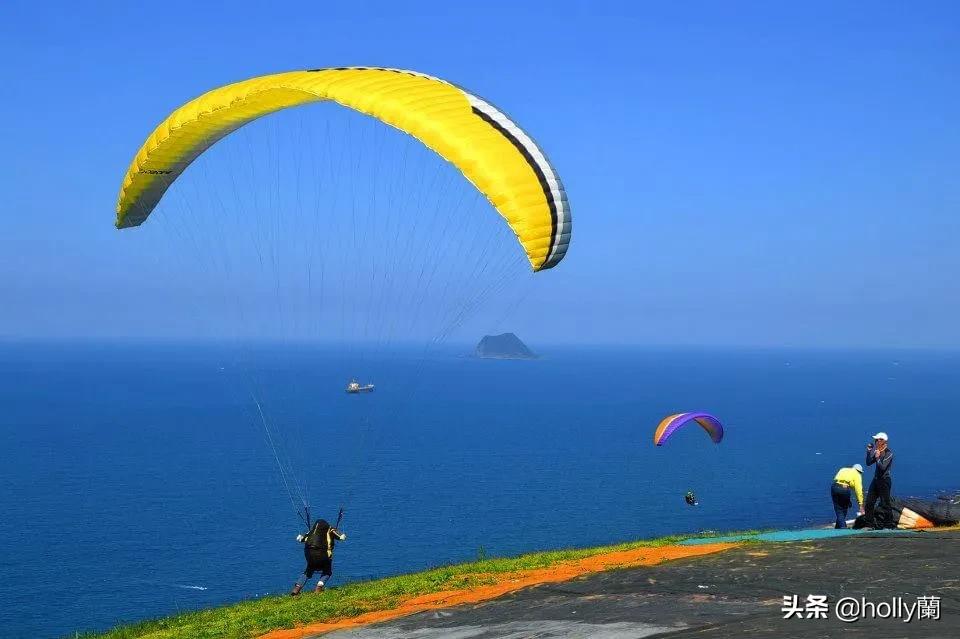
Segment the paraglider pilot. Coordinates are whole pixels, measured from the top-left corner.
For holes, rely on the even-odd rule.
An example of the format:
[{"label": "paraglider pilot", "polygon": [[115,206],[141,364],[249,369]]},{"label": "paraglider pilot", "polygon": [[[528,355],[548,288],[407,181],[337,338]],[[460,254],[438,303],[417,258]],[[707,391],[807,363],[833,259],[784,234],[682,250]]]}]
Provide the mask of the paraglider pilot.
[{"label": "paraglider pilot", "polygon": [[313,525],[307,534],[301,534],[296,537],[297,541],[304,544],[304,553],[306,560],[306,567],[294,585],[290,595],[295,596],[299,595],[307,581],[317,572],[320,576],[314,592],[320,592],[324,590],[325,581],[331,577],[333,572],[332,563],[335,542],[346,540],[346,535],[330,525],[326,520],[319,519]]},{"label": "paraglider pilot", "polygon": [[872,523],[875,529],[888,528],[894,528],[891,499],[892,481],[891,472],[893,460],[893,454],[888,445],[888,435],[884,432],[880,432],[873,436],[874,442],[866,447],[866,466],[875,465],[875,474],[867,492],[865,507],[866,520]]}]

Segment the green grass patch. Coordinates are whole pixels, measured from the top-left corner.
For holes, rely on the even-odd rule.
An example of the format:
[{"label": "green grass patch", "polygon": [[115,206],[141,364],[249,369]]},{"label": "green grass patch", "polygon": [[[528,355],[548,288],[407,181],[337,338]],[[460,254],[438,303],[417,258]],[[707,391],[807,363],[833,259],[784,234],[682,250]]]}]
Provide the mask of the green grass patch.
[{"label": "green grass patch", "polygon": [[466,589],[495,582],[491,574],[546,568],[600,554],[673,544],[697,535],[684,535],[591,548],[538,552],[515,557],[482,559],[472,562],[441,567],[417,573],[368,581],[356,582],[329,589],[318,597],[309,592],[299,597],[273,596],[121,626],[104,633],[83,633],[72,636],[87,639],[248,639],[276,629],[286,629],[310,623],[330,621],[356,616],[364,613],[395,608],[408,598],[448,590]]}]

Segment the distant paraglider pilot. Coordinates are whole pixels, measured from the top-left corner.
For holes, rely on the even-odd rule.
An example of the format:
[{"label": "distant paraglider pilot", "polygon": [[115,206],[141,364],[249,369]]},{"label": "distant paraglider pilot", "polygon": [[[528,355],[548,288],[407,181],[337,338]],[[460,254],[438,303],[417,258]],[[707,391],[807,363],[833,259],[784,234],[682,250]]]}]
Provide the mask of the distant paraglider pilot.
[{"label": "distant paraglider pilot", "polygon": [[863,468],[859,463],[853,466],[841,468],[835,476],[831,488],[831,495],[836,517],[835,529],[847,528],[846,520],[848,512],[852,504],[852,493],[856,493],[856,498],[860,508],[860,514],[863,514],[864,500],[862,486],[862,476]]},{"label": "distant paraglider pilot", "polygon": [[297,541],[304,544],[304,553],[307,563],[306,567],[290,593],[291,597],[299,595],[307,581],[313,577],[314,573],[319,573],[320,576],[314,592],[323,592],[326,581],[331,577],[333,572],[332,563],[335,542],[346,540],[346,535],[330,525],[327,521],[320,519],[315,522],[307,534],[301,534],[296,537]]},{"label": "distant paraglider pilot", "polygon": [[873,443],[868,445],[866,449],[866,466],[875,465],[875,473],[867,493],[865,507],[865,520],[876,529],[889,528],[895,528],[892,517],[892,503],[891,499],[892,483],[891,471],[893,460],[893,454],[888,445],[888,435],[884,432],[880,432],[873,436]]}]

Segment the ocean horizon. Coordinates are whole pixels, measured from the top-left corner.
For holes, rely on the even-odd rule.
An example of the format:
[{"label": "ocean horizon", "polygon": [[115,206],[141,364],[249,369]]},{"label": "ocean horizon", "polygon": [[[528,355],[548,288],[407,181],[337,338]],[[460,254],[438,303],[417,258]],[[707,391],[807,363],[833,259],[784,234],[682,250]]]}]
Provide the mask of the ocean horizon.
[{"label": "ocean horizon", "polygon": [[[348,541],[337,548],[333,585],[477,558],[702,531],[827,525],[833,519],[828,488],[836,468],[862,461],[864,445],[877,429],[891,433],[895,494],[929,496],[959,488],[952,462],[960,437],[944,418],[959,409],[960,352],[928,349],[816,349],[576,346],[529,343],[538,361],[487,360],[470,357],[473,344],[449,344],[426,355],[409,349],[331,348],[325,345],[164,340],[0,340],[0,497],[1,637],[53,637],[286,591],[302,568],[302,548],[292,539],[302,528],[276,462],[295,472],[296,493],[308,496],[314,517],[334,518],[342,504]],[[664,414],[706,409],[722,418],[728,435],[716,446],[697,427],[681,431],[660,449],[652,445],[652,432]],[[353,376],[376,383],[376,392],[362,397],[345,395],[344,384]],[[682,502],[685,491],[695,490],[701,505],[692,509]],[[268,433],[279,438],[279,450],[270,448]],[[254,399],[265,413],[259,421]]]}]

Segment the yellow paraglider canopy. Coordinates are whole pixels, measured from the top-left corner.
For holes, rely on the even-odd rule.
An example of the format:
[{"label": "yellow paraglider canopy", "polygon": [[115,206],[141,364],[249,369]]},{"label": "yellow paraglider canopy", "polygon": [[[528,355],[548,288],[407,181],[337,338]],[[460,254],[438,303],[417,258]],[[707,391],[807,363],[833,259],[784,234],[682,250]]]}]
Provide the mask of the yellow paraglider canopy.
[{"label": "yellow paraglider canopy", "polygon": [[146,220],[173,181],[203,152],[227,135],[259,117],[294,106],[329,100],[373,117],[411,135],[457,167],[492,204],[513,229],[535,271],[553,267],[563,259],[569,244],[572,222],[562,182],[539,147],[510,118],[484,100],[442,80],[414,72],[391,69],[357,67],[288,72],[254,78],[215,89],[178,108],[152,132],[134,158],[123,181],[117,204],[117,228],[135,227]]}]

